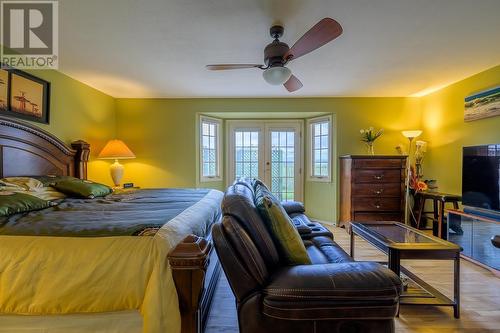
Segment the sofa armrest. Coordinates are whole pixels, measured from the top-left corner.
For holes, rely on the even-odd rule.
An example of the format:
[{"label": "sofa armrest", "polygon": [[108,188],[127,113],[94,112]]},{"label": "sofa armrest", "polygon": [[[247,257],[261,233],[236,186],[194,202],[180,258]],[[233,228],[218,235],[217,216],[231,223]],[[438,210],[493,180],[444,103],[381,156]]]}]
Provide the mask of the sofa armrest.
[{"label": "sofa armrest", "polygon": [[299,213],[303,213],[306,211],[302,202],[294,201],[282,201],[281,204],[285,210],[288,215],[293,214]]},{"label": "sofa armrest", "polygon": [[315,265],[302,265],[282,268],[272,276],[269,284],[263,291],[263,313],[270,317],[291,320],[330,320],[350,318],[377,319],[393,319],[398,312],[399,296],[401,292],[401,281],[398,276],[388,269],[377,263],[371,262],[354,262],[352,263],[321,264]]},{"label": "sofa armrest", "polygon": [[317,298],[317,297],[341,300],[350,300],[362,298],[397,301],[401,290],[401,280],[395,273],[380,264],[373,262],[353,262],[351,263],[340,263],[290,266],[281,268],[272,277],[264,292],[269,299],[276,298],[284,301],[287,297],[291,299],[304,298]]}]

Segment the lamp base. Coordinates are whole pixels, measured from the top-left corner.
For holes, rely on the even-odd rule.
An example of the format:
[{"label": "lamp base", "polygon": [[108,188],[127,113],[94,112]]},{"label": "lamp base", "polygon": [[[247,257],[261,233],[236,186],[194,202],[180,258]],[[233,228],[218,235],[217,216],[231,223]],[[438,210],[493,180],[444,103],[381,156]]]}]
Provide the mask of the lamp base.
[{"label": "lamp base", "polygon": [[115,187],[119,187],[124,173],[124,166],[117,161],[119,160],[115,160],[115,161],[110,167],[110,174],[112,179],[115,186]]}]

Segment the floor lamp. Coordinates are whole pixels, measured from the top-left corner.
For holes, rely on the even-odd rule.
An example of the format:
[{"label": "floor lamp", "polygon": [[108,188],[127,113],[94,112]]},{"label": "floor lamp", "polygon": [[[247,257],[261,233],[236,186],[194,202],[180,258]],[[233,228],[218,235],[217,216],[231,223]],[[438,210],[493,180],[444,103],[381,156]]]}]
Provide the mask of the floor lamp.
[{"label": "floor lamp", "polygon": [[409,139],[409,147],[407,160],[406,181],[405,207],[405,220],[404,220],[406,225],[410,225],[409,211],[410,207],[409,208],[410,185],[410,181],[411,155],[412,143],[413,139],[414,139],[422,134],[422,130],[407,130],[402,132],[403,136]]}]

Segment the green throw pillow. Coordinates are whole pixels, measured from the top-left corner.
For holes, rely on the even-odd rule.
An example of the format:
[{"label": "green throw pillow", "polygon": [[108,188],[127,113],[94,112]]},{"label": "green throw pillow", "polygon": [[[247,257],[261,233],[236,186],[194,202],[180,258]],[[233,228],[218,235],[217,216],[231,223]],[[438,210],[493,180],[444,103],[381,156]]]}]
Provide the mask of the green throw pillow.
[{"label": "green throw pillow", "polygon": [[311,262],[303,242],[293,223],[278,200],[268,191],[266,187],[256,183],[255,190],[255,195],[256,205],[263,219],[267,224],[270,231],[278,246],[278,248],[288,264],[292,265],[311,264]]},{"label": "green throw pillow", "polygon": [[108,186],[90,181],[73,178],[56,182],[52,186],[59,191],[71,197],[88,198],[102,197],[112,193],[112,189]]},{"label": "green throw pillow", "polygon": [[58,182],[62,181],[71,180],[77,180],[79,179],[71,176],[50,175],[44,175],[46,176],[29,176],[32,178],[36,179],[41,182],[44,186],[51,186]]},{"label": "green throw pillow", "polygon": [[38,210],[49,207],[52,205],[50,201],[43,200],[34,196],[27,194],[18,192],[4,191],[0,191],[0,216],[7,216],[19,213],[32,211],[34,210]]}]

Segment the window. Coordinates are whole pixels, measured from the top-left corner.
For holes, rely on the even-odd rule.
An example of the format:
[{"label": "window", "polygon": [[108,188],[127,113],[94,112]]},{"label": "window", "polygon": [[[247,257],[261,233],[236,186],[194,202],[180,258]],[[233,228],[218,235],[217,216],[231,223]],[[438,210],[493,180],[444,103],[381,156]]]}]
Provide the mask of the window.
[{"label": "window", "polygon": [[258,178],[259,176],[259,131],[243,130],[238,130],[234,132],[235,138],[235,180],[243,177]]},{"label": "window", "polygon": [[331,116],[326,117],[317,118],[309,120],[310,146],[310,177],[312,180],[323,181],[331,181],[331,130]]},{"label": "window", "polygon": [[221,180],[220,162],[221,160],[221,140],[220,135],[221,121],[217,119],[202,116],[200,119],[200,181],[212,181]]}]

